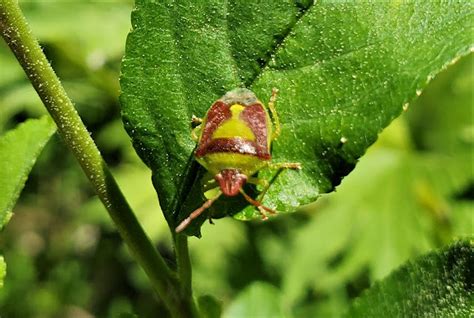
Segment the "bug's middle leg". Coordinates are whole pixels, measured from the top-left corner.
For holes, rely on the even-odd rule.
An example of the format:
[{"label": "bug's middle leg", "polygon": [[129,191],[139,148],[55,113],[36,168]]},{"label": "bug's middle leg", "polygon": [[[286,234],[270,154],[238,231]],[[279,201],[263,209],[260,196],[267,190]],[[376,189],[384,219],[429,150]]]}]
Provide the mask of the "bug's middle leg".
[{"label": "bug's middle leg", "polygon": [[191,137],[193,140],[193,141],[197,143],[199,140],[199,135],[201,128],[199,125],[198,127],[194,128],[191,132]]},{"label": "bug's middle leg", "polygon": [[271,184],[268,180],[256,177],[252,177],[248,179],[247,182],[248,183],[261,186],[262,187],[262,191],[259,194],[257,198],[257,201],[262,202],[264,196]]},{"label": "bug's middle leg", "polygon": [[240,192],[249,203],[256,207],[259,211],[261,215],[263,220],[267,220],[268,219],[267,212],[271,214],[276,214],[276,211],[262,204],[261,201],[252,199],[249,195],[246,194],[242,188],[241,187]]},{"label": "bug's middle leg", "polygon": [[301,163],[295,162],[286,162],[284,163],[269,163],[268,162],[267,167],[274,170],[281,170],[288,169],[297,170],[301,170],[302,168],[302,167]]},{"label": "bug's middle leg", "polygon": [[298,170],[302,169],[302,167],[300,163],[268,163],[267,166],[269,168],[277,171],[273,176],[270,181],[264,179],[258,178],[250,178],[248,182],[254,184],[263,186],[263,188],[259,195],[257,199],[258,201],[262,202],[265,195],[271,185],[276,179],[283,170],[287,169]]}]

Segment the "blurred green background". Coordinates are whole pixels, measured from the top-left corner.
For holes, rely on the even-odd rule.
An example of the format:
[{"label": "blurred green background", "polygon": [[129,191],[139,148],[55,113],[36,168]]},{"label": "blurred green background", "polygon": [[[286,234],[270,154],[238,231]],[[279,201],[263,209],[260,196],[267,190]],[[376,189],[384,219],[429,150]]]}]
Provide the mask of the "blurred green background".
[{"label": "blurred green background", "polygon": [[[382,278],[408,259],[461,237],[473,235],[473,145],[474,141],[473,110],[474,59],[472,54],[452,65],[432,82],[416,102],[405,107],[407,111],[388,128],[337,190],[295,214],[279,216],[266,223],[239,222],[228,218],[217,220],[215,226],[205,224],[202,239],[190,238],[196,296],[212,294],[223,303],[225,317],[238,317],[239,309],[250,294],[269,306],[277,306],[283,317],[339,317],[350,302],[375,280]],[[164,310],[151,289],[144,274],[133,261],[78,165],[56,135],[49,143],[34,168],[14,212],[14,217],[0,235],[0,249],[8,265],[4,287],[0,291],[0,317],[117,317],[132,313],[142,317],[156,317]],[[48,57],[148,234],[173,267],[170,237],[150,180],[151,174],[138,159],[122,126],[118,101],[120,64],[130,23],[133,1],[19,1],[25,14]],[[30,117],[37,117],[46,111],[4,42],[0,42],[0,135]]]}]

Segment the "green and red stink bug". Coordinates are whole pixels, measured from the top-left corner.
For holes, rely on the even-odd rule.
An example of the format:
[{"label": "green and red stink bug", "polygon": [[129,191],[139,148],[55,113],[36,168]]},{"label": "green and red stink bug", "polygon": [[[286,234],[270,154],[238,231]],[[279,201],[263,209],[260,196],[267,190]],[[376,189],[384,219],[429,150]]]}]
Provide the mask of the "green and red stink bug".
[{"label": "green and red stink bug", "polygon": [[[194,211],[177,226],[175,231],[180,232],[208,208],[223,194],[230,197],[240,194],[251,204],[258,208],[263,219],[267,218],[266,213],[277,213],[272,209],[263,205],[262,200],[270,185],[268,181],[255,176],[259,170],[265,168],[280,169],[301,169],[301,165],[297,163],[271,163],[271,143],[280,135],[280,123],[275,107],[277,89],[273,89],[268,105],[269,112],[252,91],[244,88],[238,88],[228,92],[211,106],[204,119],[193,117],[193,122],[199,125],[192,130],[192,137],[198,143],[194,154],[197,161],[215,178],[211,181],[217,184],[217,191],[199,208]],[[262,185],[263,189],[255,200],[244,192],[243,187],[247,183]]]}]

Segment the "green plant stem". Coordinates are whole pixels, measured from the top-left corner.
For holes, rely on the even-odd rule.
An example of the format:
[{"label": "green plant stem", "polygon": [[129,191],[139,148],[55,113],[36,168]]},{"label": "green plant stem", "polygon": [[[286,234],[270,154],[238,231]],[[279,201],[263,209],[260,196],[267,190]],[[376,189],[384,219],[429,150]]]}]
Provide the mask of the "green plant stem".
[{"label": "green plant stem", "polygon": [[192,299],[182,299],[180,291],[181,287],[175,273],[170,270],[143,230],[109,170],[99,151],[50,65],[33,35],[16,1],[12,0],[0,0],[0,30],[4,39],[15,55],[38,94],[58,127],[58,131],[77,159],[94,188],[96,192],[108,211],[120,234],[135,258],[148,275],[153,287],[174,317],[193,317],[188,314],[194,312]]},{"label": "green plant stem", "polygon": [[192,296],[192,277],[191,264],[189,256],[187,236],[182,234],[177,234],[174,236],[176,259],[177,259],[178,275],[182,285],[181,288],[181,293],[186,296]]},{"label": "green plant stem", "polygon": [[196,307],[193,299],[192,290],[192,269],[189,255],[188,244],[188,237],[183,234],[177,234],[172,230],[175,247],[175,251],[177,263],[178,275],[181,285],[180,293],[182,299],[186,300],[190,303],[186,304],[192,310],[191,317],[198,316],[198,311]]}]

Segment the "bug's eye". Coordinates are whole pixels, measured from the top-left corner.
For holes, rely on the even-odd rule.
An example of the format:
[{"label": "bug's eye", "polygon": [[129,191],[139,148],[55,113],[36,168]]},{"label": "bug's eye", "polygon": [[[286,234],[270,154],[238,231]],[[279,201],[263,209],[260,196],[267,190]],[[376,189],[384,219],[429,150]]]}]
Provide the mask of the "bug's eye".
[{"label": "bug's eye", "polygon": [[252,97],[249,97],[245,99],[245,105],[250,105],[254,103],[255,103],[256,99]]}]

